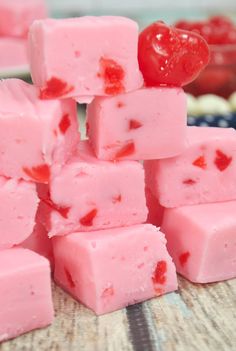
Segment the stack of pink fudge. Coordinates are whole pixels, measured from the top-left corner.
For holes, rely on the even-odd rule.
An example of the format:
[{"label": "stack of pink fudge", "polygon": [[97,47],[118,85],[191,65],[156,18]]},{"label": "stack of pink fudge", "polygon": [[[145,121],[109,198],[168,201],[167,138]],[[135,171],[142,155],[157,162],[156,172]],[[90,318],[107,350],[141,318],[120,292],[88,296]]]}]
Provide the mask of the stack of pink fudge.
[{"label": "stack of pink fudge", "polygon": [[[176,155],[184,149],[185,144],[186,104],[182,89],[145,89],[137,58],[138,25],[130,19],[117,17],[86,17],[77,19],[36,21],[31,28],[29,42],[32,76],[35,87],[16,79],[7,80],[0,82],[0,175],[0,192],[2,196],[0,216],[0,263],[0,277],[4,282],[0,295],[1,310],[0,315],[0,340],[6,340],[30,330],[48,325],[52,322],[53,314],[50,284],[50,262],[56,282],[78,300],[100,315],[177,289],[177,280],[175,266],[166,249],[166,239],[158,228],[146,222],[148,213],[145,195],[145,177],[143,165],[137,160]],[[88,107],[88,126],[89,141],[80,141],[76,101],[93,101]],[[174,100],[178,108],[175,126],[169,128],[174,108],[170,108],[167,116],[163,115],[167,103]],[[158,126],[163,136],[156,140],[154,129]],[[165,140],[169,132],[174,142],[169,147]],[[150,104],[150,113],[146,114],[144,104]],[[20,294],[20,299],[15,299],[15,290]],[[104,112],[101,118],[96,114],[100,111]],[[149,136],[150,145],[144,141]],[[110,135],[110,139],[105,139],[106,135]],[[162,101],[160,106],[156,100]]]},{"label": "stack of pink fudge", "polygon": [[[46,228],[53,244],[55,270],[54,275],[55,281],[73,296],[98,314],[107,313],[176,289],[177,283],[175,267],[167,251],[164,235],[153,225],[145,223],[147,219],[147,212],[145,193],[145,177],[143,165],[137,160],[152,159],[161,156],[173,156],[184,150],[186,125],[186,104],[184,95],[181,89],[143,89],[143,78],[139,68],[137,56],[138,42],[138,26],[133,20],[120,17],[86,17],[77,19],[36,21],[30,31],[31,72],[34,83],[39,89],[39,96],[44,102],[56,97],[62,101],[71,97],[78,101],[89,101],[87,113],[87,129],[89,140],[80,142],[75,153],[64,165],[58,161],[51,169],[49,184],[43,184],[37,187],[41,201],[37,217],[38,221]],[[175,108],[170,108],[168,115],[164,114],[165,106],[168,102],[175,101],[179,111],[176,116],[175,126],[169,127]],[[163,133],[163,137],[157,140],[154,129],[158,127]],[[165,135],[169,133],[174,145],[168,146]],[[145,104],[149,104],[152,115],[147,114]],[[145,142],[146,137],[150,137],[150,144]],[[62,40],[64,49],[61,51]],[[55,54],[58,58],[55,64]]]},{"label": "stack of pink fudge", "polygon": [[[146,87],[137,61],[138,27],[134,21],[120,17],[82,17],[73,19],[57,20],[47,19],[34,22],[30,30],[29,45],[33,86],[15,79],[2,81],[0,85],[0,192],[2,196],[0,216],[0,280],[4,281],[0,289],[0,302],[3,307],[0,312],[0,341],[52,323],[53,313],[50,285],[50,262],[56,283],[82,303],[100,315],[177,289],[176,265],[179,272],[194,281],[210,281],[230,278],[236,275],[234,228],[236,224],[233,214],[236,201],[222,202],[236,199],[234,180],[236,176],[236,136],[233,130],[187,128],[186,97],[181,87]],[[88,140],[81,141],[77,119],[76,102],[88,102],[86,122]],[[14,297],[17,290],[20,297]]]},{"label": "stack of pink fudge", "polygon": [[20,67],[24,68],[28,66],[27,47],[27,37],[29,28],[33,21],[37,19],[47,18],[46,0],[0,0],[0,69],[5,70],[14,67]]}]

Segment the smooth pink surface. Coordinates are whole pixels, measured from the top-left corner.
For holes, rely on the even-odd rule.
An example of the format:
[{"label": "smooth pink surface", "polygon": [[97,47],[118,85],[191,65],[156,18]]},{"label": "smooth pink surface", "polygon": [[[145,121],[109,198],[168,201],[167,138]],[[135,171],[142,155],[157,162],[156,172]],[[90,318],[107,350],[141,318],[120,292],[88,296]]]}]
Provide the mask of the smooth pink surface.
[{"label": "smooth pink surface", "polygon": [[41,222],[44,223],[49,231],[49,236],[62,235],[76,231],[88,231],[137,224],[145,222],[147,217],[147,211],[144,188],[144,171],[142,165],[135,161],[122,161],[118,162],[100,161],[94,156],[87,142],[86,141],[79,144],[78,152],[63,168],[59,165],[53,167],[51,179],[49,187],[50,201],[48,197],[47,191],[40,189],[40,197],[44,199],[41,204],[39,213]]},{"label": "smooth pink surface", "polygon": [[149,188],[145,188],[146,201],[147,205],[148,211],[147,223],[149,223],[159,227],[161,226],[163,217],[164,209],[160,204],[158,200],[153,194]]},{"label": "smooth pink surface", "polygon": [[[0,82],[0,174],[11,177],[23,178],[27,180],[33,180],[41,182],[48,182],[47,175],[37,172],[38,167],[44,166],[48,168],[48,174],[52,164],[56,162],[64,163],[72,155],[75,150],[79,140],[76,105],[74,101],[70,100],[58,101],[60,100],[43,101],[38,98],[38,90],[31,85],[17,79],[8,79]],[[66,123],[62,121],[66,118]]]},{"label": "smooth pink surface", "polygon": [[167,159],[150,161],[146,161],[144,165],[146,173],[146,185],[159,200],[160,204],[168,208],[194,204],[224,201],[236,199],[236,132],[234,129],[224,128],[200,127],[188,127],[187,134],[187,149],[179,156]]},{"label": "smooth pink surface", "polygon": [[9,248],[24,241],[32,232],[35,224],[35,217],[38,205],[38,199],[35,184],[21,180],[10,179],[0,176],[0,249]]},{"label": "smooth pink surface", "polygon": [[166,209],[164,213],[164,217],[161,229],[166,234],[168,250],[174,261],[178,272],[193,282],[204,283],[224,280],[236,277],[236,241],[235,237],[236,229],[236,201],[231,201],[227,202],[189,206],[172,209]]},{"label": "smooth pink surface", "polygon": [[51,291],[50,271],[49,262],[43,257],[29,250],[18,248],[0,251],[0,303],[1,307],[0,312],[0,342],[17,336],[35,329],[44,327],[52,323],[54,314],[53,309]]},{"label": "smooth pink surface", "polygon": [[53,254],[52,243],[51,241],[48,237],[46,229],[44,227],[41,223],[36,222],[33,232],[20,246],[24,248],[29,249],[45,257],[50,261],[51,267],[55,266],[54,265],[54,259]]},{"label": "smooth pink surface", "polygon": [[[57,20],[55,19],[49,19],[35,22],[31,28],[29,41],[30,45],[31,71],[33,80],[36,85],[44,89],[49,81],[55,77],[63,82],[67,83],[68,91],[62,92],[57,96],[66,97],[71,96],[76,97],[80,100],[85,96],[87,101],[88,96],[101,95],[106,95],[101,69],[101,59],[113,60],[117,64],[122,67],[124,74],[124,78],[121,83],[124,87],[124,91],[130,91],[138,88],[142,85],[143,81],[138,65],[137,56],[138,27],[135,22],[127,18],[114,16],[90,17],[84,17]],[[116,83],[116,78],[109,77]]]},{"label": "smooth pink surface", "polygon": [[11,38],[0,37],[0,70],[9,69],[11,69],[15,67],[18,68],[27,69],[28,67],[27,46],[27,41],[23,39],[19,39]]},{"label": "smooth pink surface", "polygon": [[[88,107],[87,112],[87,122],[89,139],[98,158],[107,160],[118,159],[157,159],[171,157],[179,154],[183,152],[186,146],[187,113],[186,98],[182,89],[178,88],[145,88],[126,94],[118,95],[114,97],[96,97]],[[132,145],[131,149],[128,145]]]},{"label": "smooth pink surface", "polygon": [[43,18],[47,17],[46,0],[0,0],[0,35],[6,36],[19,37],[27,37],[28,31],[30,26],[34,20]]},{"label": "smooth pink surface", "polygon": [[[164,235],[153,226],[148,224],[134,226],[93,232],[89,233],[76,233],[60,238],[54,238],[53,243],[55,258],[55,280],[60,285],[77,299],[91,309],[98,315],[110,312],[151,298],[177,289],[177,282],[175,268],[171,258],[168,253],[165,246],[166,242]],[[166,268],[163,272],[155,273],[157,266],[163,265],[163,260]],[[155,279],[159,280],[158,284]]]}]

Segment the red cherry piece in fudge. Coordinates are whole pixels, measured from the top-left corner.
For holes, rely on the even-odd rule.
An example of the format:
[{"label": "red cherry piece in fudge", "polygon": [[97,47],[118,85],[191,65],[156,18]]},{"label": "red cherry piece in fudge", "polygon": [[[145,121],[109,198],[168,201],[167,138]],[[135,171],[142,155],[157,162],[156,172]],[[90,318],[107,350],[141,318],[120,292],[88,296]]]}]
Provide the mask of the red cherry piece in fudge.
[{"label": "red cherry piece in fudge", "polygon": [[165,289],[155,287],[156,296],[158,296],[163,295],[165,291],[163,290]]},{"label": "red cherry piece in fudge", "polygon": [[69,114],[64,114],[62,117],[62,118],[59,124],[59,128],[62,134],[65,134],[68,129],[69,128],[71,124],[69,116]]},{"label": "red cherry piece in fudge", "polygon": [[113,196],[112,201],[115,205],[115,203],[120,203],[122,201],[122,197],[120,193],[119,195],[115,196]]},{"label": "red cherry piece in fudge", "polygon": [[118,102],[117,103],[117,108],[121,108],[125,106],[126,105],[122,102],[120,101]]},{"label": "red cherry piece in fudge", "polygon": [[164,23],[159,21],[152,24],[145,29],[139,36],[138,53],[138,57],[140,69],[144,77],[145,82],[147,86],[158,86],[162,85],[173,86],[183,86],[193,81],[208,63],[209,61],[209,50],[206,40],[196,33],[183,30],[168,26]]},{"label": "red cherry piece in fudge", "polygon": [[180,264],[182,267],[185,266],[190,256],[190,254],[188,251],[183,253],[179,256],[179,260]]},{"label": "red cherry piece in fudge", "polygon": [[62,217],[66,219],[68,218],[68,214],[70,210],[70,207],[62,206],[59,205],[54,203],[51,199],[50,197],[50,193],[49,190],[45,198],[41,197],[40,198],[41,202],[42,201],[52,209],[58,212]]},{"label": "red cherry piece in fudge", "polygon": [[68,85],[68,83],[56,77],[52,77],[51,79],[46,82],[46,87],[40,89],[40,99],[50,99],[59,98],[69,93],[74,90],[74,87],[70,85]]},{"label": "red cherry piece in fudge", "polygon": [[192,164],[197,167],[204,169],[206,169],[207,165],[205,159],[205,157],[203,156],[198,157],[195,161],[194,160]]},{"label": "red cherry piece in fudge", "polygon": [[216,156],[214,162],[216,166],[221,172],[225,170],[230,165],[232,161],[232,157],[228,156],[225,154],[220,150],[216,150]]},{"label": "red cherry piece in fudge", "polygon": [[105,289],[104,288],[104,292],[103,290],[101,297],[103,298],[107,298],[110,297],[114,295],[114,291],[113,287],[109,287]]},{"label": "red cherry piece in fudge", "polygon": [[23,169],[24,173],[28,175],[30,178],[36,182],[44,183],[48,183],[50,176],[50,169],[48,165],[47,164],[44,164],[30,168],[26,167],[23,167]]},{"label": "red cherry piece in fudge", "polygon": [[133,119],[132,118],[129,122],[129,130],[141,128],[139,127],[142,127],[142,123],[137,120]]},{"label": "red cherry piece in fudge", "polygon": [[56,204],[49,199],[42,199],[43,203],[44,202],[50,207],[54,210],[58,212],[62,217],[66,219],[68,218],[68,214],[70,210],[70,207],[66,207],[60,206]]},{"label": "red cherry piece in fudge", "polygon": [[85,226],[89,227],[87,226],[91,226],[93,225],[93,221],[96,216],[98,211],[97,210],[95,207],[94,209],[89,212],[83,217],[80,220],[81,225]]},{"label": "red cherry piece in fudge", "polygon": [[69,271],[66,267],[64,267],[64,271],[68,282],[70,287],[71,288],[75,288],[76,286],[76,285]]},{"label": "red cherry piece in fudge", "polygon": [[190,178],[183,180],[183,184],[188,185],[192,185],[196,184],[196,181]]},{"label": "red cherry piece in fudge", "polygon": [[54,209],[58,212],[59,212],[62,217],[66,219],[68,218],[68,214],[70,210],[70,207],[64,207],[57,205],[53,203]]},{"label": "red cherry piece in fudge", "polygon": [[161,284],[161,285],[165,284],[166,280],[167,265],[166,261],[162,260],[163,261],[159,261],[157,264],[153,275],[152,278],[154,284]]},{"label": "red cherry piece in fudge", "polygon": [[123,93],[125,91],[124,86],[124,81],[125,73],[121,65],[120,65],[115,61],[111,59],[102,57],[100,60],[101,73],[98,75],[103,78],[104,82],[104,90],[105,94],[110,95],[115,95]]},{"label": "red cherry piece in fudge", "polygon": [[134,142],[130,142],[125,145],[116,153],[115,158],[116,159],[118,159],[132,155],[135,151],[135,146]]}]

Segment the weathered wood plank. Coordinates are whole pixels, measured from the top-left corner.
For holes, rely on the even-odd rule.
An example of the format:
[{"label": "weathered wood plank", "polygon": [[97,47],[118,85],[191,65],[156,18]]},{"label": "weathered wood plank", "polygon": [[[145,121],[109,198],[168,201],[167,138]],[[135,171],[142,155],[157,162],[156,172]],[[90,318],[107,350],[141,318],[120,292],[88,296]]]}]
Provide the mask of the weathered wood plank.
[{"label": "weathered wood plank", "polygon": [[149,320],[157,339],[156,346],[157,350],[174,351],[193,351],[223,350],[231,351],[236,350],[236,336],[235,332],[236,318],[236,280],[214,284],[201,285],[199,284],[192,284],[180,277],[180,289],[178,293],[170,294],[158,299],[145,303],[147,310],[147,319]]},{"label": "weathered wood plank", "polygon": [[[144,320],[141,320],[138,308],[119,311],[98,318],[90,311],[82,306],[57,287],[53,286],[53,290],[56,313],[56,318],[54,324],[48,328],[30,333],[8,342],[3,343],[0,347],[0,351],[112,351],[213,351],[217,350],[226,351],[236,351],[236,335],[235,331],[236,319],[236,280],[216,284],[200,285],[193,285],[180,277],[180,289],[178,293],[174,293],[146,302],[141,306]],[[141,327],[148,328],[148,337],[145,333],[138,338],[137,333],[141,333]],[[134,323],[131,327],[127,323]],[[133,340],[134,348],[130,341]],[[129,313],[133,313],[131,319]],[[134,337],[139,340],[135,342]]]}]

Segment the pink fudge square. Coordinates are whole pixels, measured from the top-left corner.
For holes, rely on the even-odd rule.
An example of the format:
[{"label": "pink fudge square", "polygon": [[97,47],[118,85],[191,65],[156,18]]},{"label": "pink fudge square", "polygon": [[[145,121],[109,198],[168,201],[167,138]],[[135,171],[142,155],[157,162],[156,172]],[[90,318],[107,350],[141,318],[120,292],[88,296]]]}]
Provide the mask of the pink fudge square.
[{"label": "pink fudge square", "polygon": [[46,0],[0,0],[0,35],[8,37],[23,37],[27,38],[28,31],[30,26],[34,20],[43,18],[47,17]]},{"label": "pink fudge square", "polygon": [[146,173],[146,185],[152,192],[159,201],[162,206],[169,208],[195,204],[216,202],[232,200],[236,199],[236,133],[235,129],[204,127],[188,127],[187,134],[187,139],[188,145],[186,150],[180,155],[172,158],[160,160],[145,161],[144,165]]},{"label": "pink fudge square", "polygon": [[204,204],[192,206],[187,206],[171,209],[165,209],[163,222],[161,227],[167,238],[167,247],[170,254],[172,256],[178,272],[192,282],[204,283],[220,281],[236,277],[236,215],[236,201],[229,201],[220,203]]},{"label": "pink fudge square", "polygon": [[186,96],[181,88],[145,88],[113,97],[96,97],[88,107],[87,112],[87,133],[91,144],[98,158],[106,160],[129,159],[139,160],[157,159],[175,156],[183,152],[186,146],[187,118]]},{"label": "pink fudge square", "polygon": [[35,21],[31,28],[29,39],[31,70],[32,78],[36,86],[41,87],[41,97],[44,99],[67,97],[78,97],[78,101],[87,100],[95,95],[113,95],[134,90],[142,86],[143,79],[139,69],[137,57],[138,28],[137,23],[127,18],[114,16],[90,17],[84,17],[58,20],[54,19],[48,19],[39,21]]},{"label": "pink fudge square", "polygon": [[76,233],[60,238],[58,237],[53,239],[53,245],[55,257],[55,273],[54,275],[56,282],[78,300],[91,309],[98,315],[111,312],[125,307],[177,289],[176,271],[173,262],[166,249],[166,241],[163,234],[154,226],[147,224],[133,226],[99,231],[87,233]]},{"label": "pink fudge square", "polygon": [[0,249],[4,249],[9,248],[24,241],[32,233],[35,222],[35,217],[38,205],[39,202],[35,185],[31,182],[27,182],[23,180],[10,179],[0,176]]},{"label": "pink fudge square", "polygon": [[94,156],[88,143],[84,141],[79,144],[78,154],[72,158],[63,168],[59,165],[53,167],[48,192],[46,187],[42,186],[39,189],[39,195],[43,200],[40,206],[39,215],[40,221],[45,225],[49,232],[49,236],[60,235],[64,235],[76,231],[88,231],[130,225],[142,223],[146,221],[147,215],[147,211],[144,187],[144,171],[142,165],[136,161],[121,161],[117,162],[101,161]]},{"label": "pink fudge square", "polygon": [[56,162],[65,163],[68,158],[73,154],[77,146],[79,140],[76,104],[73,100],[60,100],[43,101],[38,98],[38,92],[36,88],[29,84],[17,79],[8,79],[0,82],[0,174],[10,177],[22,178],[26,180],[32,180],[38,182],[47,183],[49,179],[51,165]]},{"label": "pink fudge square", "polygon": [[55,267],[54,266],[54,259],[53,254],[52,243],[47,234],[48,234],[46,230],[42,224],[37,222],[36,223],[34,229],[32,233],[20,246],[24,248],[29,249],[47,258],[51,264],[51,268]]},{"label": "pink fudge square", "polygon": [[0,67],[1,71],[2,71],[10,69],[16,69],[29,70],[28,64],[27,49],[27,41],[23,39],[8,38],[4,37],[0,37]]},{"label": "pink fudge square", "polygon": [[54,314],[53,309],[51,291],[50,271],[49,262],[43,257],[29,250],[20,248],[11,249],[0,251],[0,303],[1,307],[0,312],[0,342],[20,335],[29,331],[47,326],[52,323]]}]

